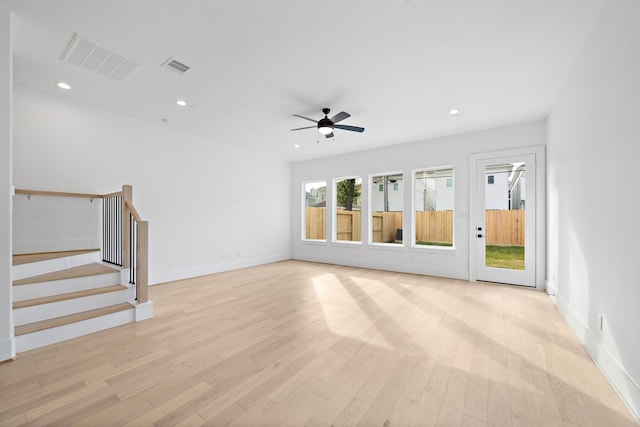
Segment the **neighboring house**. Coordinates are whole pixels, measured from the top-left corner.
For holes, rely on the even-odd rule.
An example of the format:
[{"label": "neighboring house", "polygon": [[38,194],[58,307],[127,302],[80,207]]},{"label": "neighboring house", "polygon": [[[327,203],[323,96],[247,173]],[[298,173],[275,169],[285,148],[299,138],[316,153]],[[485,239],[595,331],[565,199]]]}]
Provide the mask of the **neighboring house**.
[{"label": "neighboring house", "polygon": [[[385,176],[378,176],[373,178],[371,186],[371,209],[375,212],[381,212],[385,211],[392,212],[404,211],[403,202],[404,181],[402,175],[388,175],[385,180]],[[385,210],[385,185],[386,187],[386,194],[387,206]]]},{"label": "neighboring house", "polygon": [[490,210],[517,210],[524,209],[525,203],[525,174],[523,165],[498,165],[487,169],[485,187],[485,209]]},{"label": "neighboring house", "polygon": [[422,177],[418,172],[415,177],[414,192],[414,207],[415,211],[445,211],[454,209],[454,193],[453,176],[446,176],[430,177],[425,174]]},{"label": "neighboring house", "polygon": [[314,187],[313,184],[315,183],[309,183],[305,189],[306,197],[306,206],[318,207],[322,207],[326,206],[326,185],[321,187]]}]

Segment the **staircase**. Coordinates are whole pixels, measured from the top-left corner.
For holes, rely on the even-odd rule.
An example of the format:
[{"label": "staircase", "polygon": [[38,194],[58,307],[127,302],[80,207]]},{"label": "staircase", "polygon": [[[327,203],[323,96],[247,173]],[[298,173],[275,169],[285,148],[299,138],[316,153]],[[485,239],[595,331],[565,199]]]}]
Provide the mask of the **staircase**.
[{"label": "staircase", "polygon": [[127,281],[121,279],[121,270],[100,263],[100,250],[84,250],[21,255],[13,255],[13,311],[17,353],[120,325],[136,321],[136,308],[133,286],[121,285]]}]

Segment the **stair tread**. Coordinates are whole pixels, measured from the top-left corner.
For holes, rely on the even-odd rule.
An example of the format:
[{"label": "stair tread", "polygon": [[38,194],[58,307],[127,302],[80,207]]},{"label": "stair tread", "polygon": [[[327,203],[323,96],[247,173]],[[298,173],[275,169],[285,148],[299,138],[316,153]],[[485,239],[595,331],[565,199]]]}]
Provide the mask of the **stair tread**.
[{"label": "stair tread", "polygon": [[87,264],[80,266],[26,278],[13,281],[13,285],[20,285],[38,283],[50,281],[60,280],[91,276],[105,274],[120,272],[113,268],[97,263],[93,263],[91,264]]},{"label": "stair tread", "polygon": [[99,252],[99,249],[86,249],[84,250],[71,250],[67,251],[45,252],[41,253],[19,254],[13,255],[12,260],[12,264],[13,266],[36,262],[78,255],[95,252]]},{"label": "stair tread", "polygon": [[15,327],[15,336],[19,336],[43,330],[61,326],[110,314],[130,309],[134,309],[132,305],[128,303],[119,304],[73,314],[45,320]]},{"label": "stair tread", "polygon": [[44,304],[62,301],[78,298],[106,293],[110,292],[126,290],[128,288],[123,285],[113,285],[104,287],[79,291],[55,295],[20,301],[13,302],[13,309],[16,309]]}]

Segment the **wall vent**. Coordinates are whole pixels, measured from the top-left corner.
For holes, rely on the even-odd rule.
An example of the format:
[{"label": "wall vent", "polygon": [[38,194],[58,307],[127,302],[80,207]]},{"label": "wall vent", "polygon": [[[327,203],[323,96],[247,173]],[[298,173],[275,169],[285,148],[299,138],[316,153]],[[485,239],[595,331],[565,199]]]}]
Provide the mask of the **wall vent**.
[{"label": "wall vent", "polygon": [[185,73],[186,71],[190,69],[190,67],[181,62],[180,62],[176,60],[172,57],[171,57],[165,61],[161,66],[168,69],[178,73],[181,74]]},{"label": "wall vent", "polygon": [[142,65],[96,44],[81,37],[75,32],[60,58],[63,61],[102,75],[118,81],[121,81],[130,75],[134,70]]}]

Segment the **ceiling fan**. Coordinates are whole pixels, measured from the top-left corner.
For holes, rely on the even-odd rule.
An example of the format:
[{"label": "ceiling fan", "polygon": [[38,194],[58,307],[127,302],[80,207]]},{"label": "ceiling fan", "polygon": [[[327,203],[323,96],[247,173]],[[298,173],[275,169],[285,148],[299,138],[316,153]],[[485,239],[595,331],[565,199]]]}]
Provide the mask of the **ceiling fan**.
[{"label": "ceiling fan", "polygon": [[318,125],[291,129],[293,131],[313,128],[317,127],[318,131],[323,134],[328,138],[334,137],[333,130],[338,129],[359,132],[363,132],[365,128],[354,126],[335,124],[350,117],[350,114],[343,111],[330,118],[327,117],[331,109],[327,108],[323,108],[322,111],[326,116],[318,121],[298,114],[293,114],[293,116],[314,122]]}]

